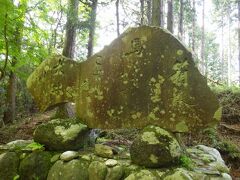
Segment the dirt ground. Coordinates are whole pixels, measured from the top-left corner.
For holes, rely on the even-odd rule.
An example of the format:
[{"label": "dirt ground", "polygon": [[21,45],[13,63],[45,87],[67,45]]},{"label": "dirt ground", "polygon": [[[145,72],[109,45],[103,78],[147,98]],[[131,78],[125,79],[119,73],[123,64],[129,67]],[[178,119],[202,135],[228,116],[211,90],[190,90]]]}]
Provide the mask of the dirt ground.
[{"label": "dirt ground", "polygon": [[[24,140],[32,139],[33,133],[36,127],[40,124],[49,121],[51,116],[54,114],[54,111],[48,111],[50,112],[42,113],[37,113],[30,116],[24,119],[9,126],[6,126],[0,129],[0,144],[4,144],[14,140],[21,139],[26,139]],[[239,123],[231,124],[227,124],[227,123],[223,121],[218,127],[217,136],[222,140],[231,142],[237,146],[240,153],[240,125]],[[221,152],[222,155],[228,166],[231,170],[231,173],[230,173],[233,178],[233,180],[240,180],[240,159],[234,159],[230,157],[227,153],[223,152]],[[201,142],[204,144],[209,145],[209,143],[206,137],[207,136],[198,136],[196,140],[197,141],[194,141],[194,137],[190,138],[191,143],[188,144],[191,145]],[[194,143],[191,142],[196,142]]]}]

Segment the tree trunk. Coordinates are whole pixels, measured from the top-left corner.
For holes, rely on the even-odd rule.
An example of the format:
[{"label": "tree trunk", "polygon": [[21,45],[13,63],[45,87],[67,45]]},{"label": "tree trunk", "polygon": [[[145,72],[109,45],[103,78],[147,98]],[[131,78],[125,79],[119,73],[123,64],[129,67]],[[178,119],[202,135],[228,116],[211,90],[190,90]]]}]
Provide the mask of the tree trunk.
[{"label": "tree trunk", "polygon": [[147,22],[148,20],[147,24],[150,26],[152,23],[152,0],[147,0]]},{"label": "tree trunk", "polygon": [[168,8],[167,23],[167,28],[172,34],[173,32],[173,0],[168,0]]},{"label": "tree trunk", "polygon": [[[6,106],[7,108],[5,112],[4,111],[3,122],[6,124],[11,123],[15,120],[16,112],[16,98],[17,84],[17,80],[15,72],[12,70],[10,70],[9,78],[7,87],[6,102]],[[24,21],[22,20],[21,20],[16,27],[14,35],[13,47],[12,47],[14,50],[16,55],[12,57],[11,67],[14,68],[17,62],[18,57],[21,53],[22,33],[24,25]],[[25,17],[25,10],[27,9],[24,9],[19,17],[19,18],[24,19]],[[26,1],[24,3],[17,5],[22,8],[26,8]]]},{"label": "tree trunk", "polygon": [[179,25],[178,29],[179,33],[179,39],[182,40],[183,40],[183,0],[180,0],[180,5],[179,20]]},{"label": "tree trunk", "polygon": [[[77,0],[69,0],[68,3],[68,9],[66,27],[66,31],[64,43],[64,46],[62,54],[63,55],[70,58],[74,58],[74,53],[76,41],[76,32],[78,20],[78,9],[79,1]],[[73,114],[74,114],[70,104],[69,103],[65,103],[58,106],[56,113],[54,116],[54,118],[68,118],[73,116]]]},{"label": "tree trunk", "polygon": [[152,19],[151,21],[152,18],[151,16],[152,8],[152,0],[147,0],[147,17],[148,25],[151,25],[152,21],[151,23]]},{"label": "tree trunk", "polygon": [[224,24],[223,26],[224,20],[224,16],[222,13],[221,22],[221,69],[222,73],[221,71],[222,75],[222,81],[224,81],[225,77],[224,64],[225,60],[224,62]]},{"label": "tree trunk", "polygon": [[93,0],[91,6],[90,22],[89,36],[88,45],[88,53],[87,57],[88,57],[92,56],[93,53],[94,39],[96,24],[96,20],[97,6],[98,0]]},{"label": "tree trunk", "polygon": [[144,0],[140,0],[140,5],[141,17],[141,21],[140,19],[141,23],[140,21],[142,27],[143,24],[144,26]]},{"label": "tree trunk", "polygon": [[8,124],[11,123],[15,120],[16,112],[16,90],[17,88],[16,77],[15,73],[11,71],[9,77],[7,89],[6,102],[6,106],[7,108],[5,112],[4,113],[3,120],[4,124]]},{"label": "tree trunk", "polygon": [[227,67],[228,75],[228,86],[232,85],[231,84],[231,24],[230,15],[231,11],[230,13],[230,9],[229,7],[228,14],[228,69]]},{"label": "tree trunk", "polygon": [[205,0],[202,0],[202,27],[201,42],[201,62],[202,60],[201,65],[202,72],[206,77],[206,64],[204,56],[205,56]]},{"label": "tree trunk", "polygon": [[120,34],[120,30],[119,17],[119,0],[116,0],[116,5],[115,3],[116,7],[116,16],[117,30],[117,36],[121,35]]},{"label": "tree trunk", "polygon": [[240,0],[238,2],[238,52],[239,50],[238,55],[239,69],[239,86],[240,84]]},{"label": "tree trunk", "polygon": [[195,27],[196,29],[195,25],[196,26],[195,22],[196,18],[196,4],[195,0],[193,0],[193,10],[192,25],[192,51],[195,52]]},{"label": "tree trunk", "polygon": [[78,20],[78,7],[79,1],[77,0],[69,0],[68,3],[68,11],[67,15],[66,30],[65,38],[64,42],[64,46],[62,54],[67,57],[72,58],[74,58],[74,53],[76,41],[76,28]]},{"label": "tree trunk", "polygon": [[163,27],[163,1],[161,0],[153,0],[152,3],[152,25],[154,26],[158,26]]}]

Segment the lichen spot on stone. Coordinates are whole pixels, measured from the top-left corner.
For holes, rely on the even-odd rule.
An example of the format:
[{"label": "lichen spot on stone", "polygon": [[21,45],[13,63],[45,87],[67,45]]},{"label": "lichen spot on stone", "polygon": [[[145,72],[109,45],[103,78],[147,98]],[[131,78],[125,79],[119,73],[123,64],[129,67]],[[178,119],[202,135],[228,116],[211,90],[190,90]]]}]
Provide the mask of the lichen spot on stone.
[{"label": "lichen spot on stone", "polygon": [[187,125],[186,125],[185,121],[183,121],[179,122],[176,126],[176,130],[179,132],[187,132],[189,130]]},{"label": "lichen spot on stone", "polygon": [[222,114],[222,107],[219,107],[215,113],[214,112],[214,117],[213,118],[219,121],[221,120]]},{"label": "lichen spot on stone", "polygon": [[158,163],[158,157],[153,154],[151,154],[149,158],[151,162],[155,164]]},{"label": "lichen spot on stone", "polygon": [[183,54],[183,50],[179,50],[181,49],[177,50],[177,54],[178,56],[182,56]]},{"label": "lichen spot on stone", "polygon": [[156,136],[157,135],[153,132],[144,132],[141,137],[142,139],[142,141],[147,142],[149,144],[159,144],[160,143]]},{"label": "lichen spot on stone", "polygon": [[78,134],[81,130],[87,128],[87,126],[82,124],[73,124],[75,125],[72,125],[68,128],[63,127],[65,126],[56,126],[54,130],[55,134],[59,135],[63,138],[63,142],[74,139]]}]

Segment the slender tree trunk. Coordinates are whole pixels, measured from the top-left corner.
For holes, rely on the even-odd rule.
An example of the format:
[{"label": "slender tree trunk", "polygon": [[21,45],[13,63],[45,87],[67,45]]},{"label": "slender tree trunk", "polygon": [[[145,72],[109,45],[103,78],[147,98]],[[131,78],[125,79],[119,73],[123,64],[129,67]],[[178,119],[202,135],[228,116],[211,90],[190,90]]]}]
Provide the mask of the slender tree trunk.
[{"label": "slender tree trunk", "polygon": [[173,32],[173,0],[168,0],[168,8],[167,23],[167,28],[172,34]]},{"label": "slender tree trunk", "polygon": [[164,27],[164,0],[161,0],[160,3],[160,25],[163,29]]},{"label": "slender tree trunk", "polygon": [[[11,123],[15,120],[16,112],[16,100],[17,84],[17,80],[16,75],[14,71],[10,70],[10,73],[8,81],[7,89],[6,102],[6,106],[7,108],[5,112],[4,111],[3,122],[6,124]],[[22,33],[24,25],[24,20],[22,20],[23,19],[25,18],[25,10],[27,9],[25,9],[21,12],[24,14],[21,14],[21,22],[16,26],[14,37],[14,43],[12,48],[14,49],[16,55],[12,57],[11,68],[14,68],[16,64],[18,59],[18,55],[22,54],[21,53]],[[25,3],[19,4],[19,8],[21,7],[26,8],[26,5],[27,1],[23,2]]]},{"label": "slender tree trunk", "polygon": [[144,0],[140,0],[140,4],[141,18],[141,23],[140,21],[141,25],[144,25]]},{"label": "slender tree trunk", "polygon": [[202,72],[206,77],[206,64],[204,56],[205,56],[205,0],[202,0],[202,30],[201,34],[202,32],[201,37],[201,62],[202,60],[201,65]]},{"label": "slender tree trunk", "polygon": [[228,73],[228,86],[232,85],[231,84],[231,25],[230,14],[230,10],[229,8],[228,17],[228,69],[227,67]]},{"label": "slender tree trunk", "polygon": [[147,17],[148,25],[151,25],[152,21],[151,23],[152,19],[151,21],[152,18],[151,16],[152,8],[152,0],[147,0]]},{"label": "slender tree trunk", "polygon": [[240,84],[240,0],[238,0],[238,52],[239,50],[238,55],[239,69],[239,86]]},{"label": "slender tree trunk", "polygon": [[76,31],[78,19],[78,7],[79,1],[77,0],[69,0],[68,3],[68,11],[67,15],[66,30],[65,38],[64,42],[64,46],[62,54],[67,57],[72,58],[74,58],[75,47],[76,41]]},{"label": "slender tree trunk", "polygon": [[192,25],[192,51],[195,52],[195,30],[196,26],[195,28],[196,24],[195,25],[196,18],[196,6],[195,8],[196,4],[195,0],[193,0],[193,10]]},{"label": "slender tree trunk", "polygon": [[184,14],[183,9],[183,0],[180,0],[180,5],[179,20],[179,25],[178,29],[179,33],[179,39],[182,40],[183,40],[183,12]]},{"label": "slender tree trunk", "polygon": [[11,123],[15,120],[16,112],[16,90],[17,88],[16,77],[15,73],[11,71],[9,77],[7,89],[6,102],[6,106],[7,108],[5,112],[4,113],[3,120],[4,124],[8,124]]},{"label": "slender tree trunk", "polygon": [[115,2],[116,8],[116,16],[117,30],[117,36],[121,35],[120,34],[120,29],[119,16],[119,0],[116,0],[116,4]]},{"label": "slender tree trunk", "polygon": [[221,22],[221,65],[222,77],[222,81],[224,81],[225,77],[224,79],[225,75],[224,66],[225,63],[223,62],[225,62],[224,59],[224,27],[223,22],[224,24],[224,18],[222,13]]},{"label": "slender tree trunk", "polygon": [[164,26],[163,17],[163,0],[153,0],[152,3],[152,25],[154,26],[158,26],[162,27]]},{"label": "slender tree trunk", "polygon": [[88,57],[92,56],[93,52],[94,40],[95,31],[96,27],[96,20],[97,8],[98,0],[93,0],[91,6],[90,22],[89,36],[88,45],[88,53],[87,57]]},{"label": "slender tree trunk", "polygon": [[[78,20],[78,9],[79,1],[77,0],[68,0],[68,9],[66,27],[66,31],[64,43],[64,46],[62,54],[63,55],[70,58],[74,58],[74,53],[76,42],[76,32]],[[58,106],[55,116],[53,117],[55,118],[68,118],[73,116],[74,114],[70,104],[69,103],[65,103]]]}]

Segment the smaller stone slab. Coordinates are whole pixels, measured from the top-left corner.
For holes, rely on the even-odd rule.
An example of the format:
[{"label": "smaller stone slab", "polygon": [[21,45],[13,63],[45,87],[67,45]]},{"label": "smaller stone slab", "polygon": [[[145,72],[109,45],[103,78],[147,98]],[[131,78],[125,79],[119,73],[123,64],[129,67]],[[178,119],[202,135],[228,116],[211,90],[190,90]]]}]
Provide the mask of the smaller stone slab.
[{"label": "smaller stone slab", "polygon": [[71,118],[73,119],[55,119],[43,124],[39,125],[34,132],[34,141],[44,145],[47,149],[52,150],[77,150],[83,148],[84,144],[87,143],[88,136],[89,132],[89,130],[86,125],[80,123],[78,119],[77,119]]}]

